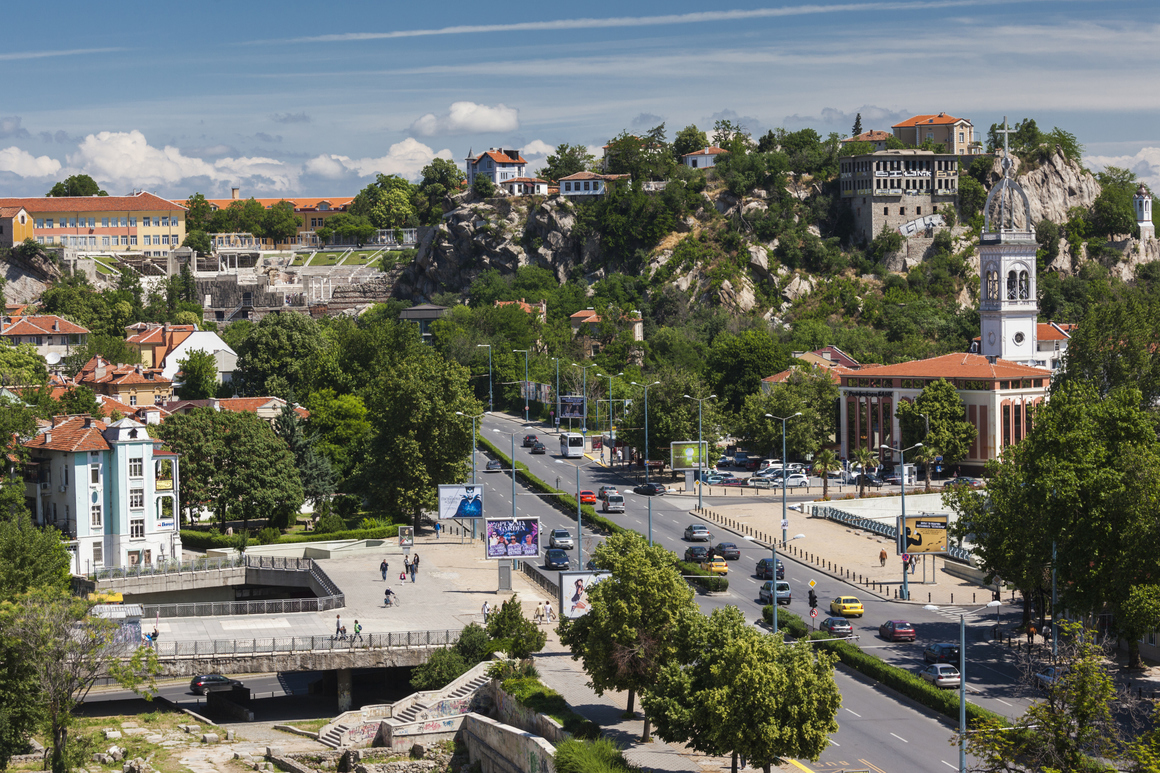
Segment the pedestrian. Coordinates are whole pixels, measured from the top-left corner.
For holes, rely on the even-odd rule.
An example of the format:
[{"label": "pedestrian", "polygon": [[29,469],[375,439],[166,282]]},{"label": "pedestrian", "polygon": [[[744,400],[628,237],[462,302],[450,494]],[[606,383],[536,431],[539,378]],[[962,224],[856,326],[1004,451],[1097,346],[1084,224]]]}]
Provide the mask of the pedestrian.
[{"label": "pedestrian", "polygon": [[917,558],[913,556],[911,558],[911,573],[912,575],[916,573],[917,565]]},{"label": "pedestrian", "polygon": [[404,573],[409,575],[411,571],[411,559],[409,554],[406,554],[404,560]]},{"label": "pedestrian", "polygon": [[342,632],[341,614],[336,614],[336,629],[335,636],[338,637]]},{"label": "pedestrian", "polygon": [[1027,635],[1029,650],[1030,651],[1034,644],[1034,640],[1037,632],[1034,625],[1029,625],[1027,631]]},{"label": "pedestrian", "polygon": [[414,583],[416,579],[417,574],[419,567],[419,556],[416,554],[413,559],[411,565],[411,575],[412,583]]},{"label": "pedestrian", "polygon": [[887,553],[885,549],[881,549],[879,556],[880,560],[880,564],[884,567],[887,560]]},{"label": "pedestrian", "polygon": [[159,633],[157,627],[155,626],[152,632],[151,640],[154,648],[155,648],[158,640]]},{"label": "pedestrian", "polygon": [[487,623],[489,618],[490,612],[490,607],[488,601],[484,600],[481,611],[484,619],[485,626]]},{"label": "pedestrian", "polygon": [[387,580],[387,575],[389,568],[388,561],[384,558],[381,563],[380,568],[382,578],[384,582]]},{"label": "pedestrian", "polygon": [[538,604],[534,614],[533,621],[538,625],[542,624],[544,611],[543,608],[543,604],[542,602]]},{"label": "pedestrian", "polygon": [[442,527],[440,523],[436,522],[434,526],[435,536],[438,541]]},{"label": "pedestrian", "polygon": [[352,638],[352,642],[357,639],[357,640],[362,641],[362,637],[361,632],[362,628],[357,619],[354,622],[354,627],[353,629],[354,635]]},{"label": "pedestrian", "polygon": [[551,602],[550,600],[545,602],[544,614],[545,618],[549,622],[553,622],[555,617],[552,609]]}]

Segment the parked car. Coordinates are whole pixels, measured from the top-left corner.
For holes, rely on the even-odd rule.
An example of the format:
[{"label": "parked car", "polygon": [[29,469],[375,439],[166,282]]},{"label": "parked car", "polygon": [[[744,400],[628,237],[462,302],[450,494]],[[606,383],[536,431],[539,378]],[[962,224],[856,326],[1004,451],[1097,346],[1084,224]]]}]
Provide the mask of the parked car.
[{"label": "parked car", "polygon": [[828,617],[819,624],[819,630],[828,633],[833,637],[838,638],[844,638],[853,636],[853,627],[846,619],[838,617]]},{"label": "parked car", "polygon": [[602,509],[605,513],[618,512],[625,513],[625,501],[623,496],[618,493],[614,492],[607,495],[604,501]]},{"label": "parked car", "polygon": [[772,595],[774,592],[774,583],[776,582],[776,595],[777,603],[781,605],[789,605],[792,601],[792,592],[790,584],[786,581],[766,581],[762,586],[759,592],[759,597],[762,603],[772,603]]},{"label": "parked car", "polygon": [[883,482],[877,475],[871,474],[858,474],[851,483],[859,486],[872,487],[878,489],[882,488]]},{"label": "parked car", "polygon": [[749,458],[744,464],[744,469],[751,471],[757,470],[759,465],[759,461],[755,458]]},{"label": "parked car", "polygon": [[912,642],[916,640],[916,632],[913,626],[909,622],[898,620],[891,620],[881,624],[879,628],[879,635],[884,639],[891,641],[910,641]]},{"label": "parked car", "polygon": [[581,504],[595,504],[597,500],[595,492],[588,490],[581,490],[579,496]]},{"label": "parked car", "polygon": [[[804,473],[792,473],[785,477],[784,484],[787,488],[805,488],[809,486],[809,479]],[[776,484],[780,487],[783,483],[779,480]]]},{"label": "parked car", "polygon": [[718,556],[727,560],[738,560],[741,556],[739,548],[736,544],[729,542],[723,542],[716,545],[713,552]]},{"label": "parked car", "polygon": [[700,569],[719,575],[725,575],[729,572],[727,562],[723,559],[719,558],[707,558],[699,564]]},{"label": "parked car", "polygon": [[864,613],[863,605],[856,597],[850,596],[841,596],[834,599],[830,605],[831,615],[847,617],[852,616],[861,618]]},{"label": "parked car", "polygon": [[733,487],[747,487],[749,483],[749,478],[725,478],[719,485]]},{"label": "parked car", "polygon": [[771,468],[781,468],[781,460],[779,459],[765,458],[767,459],[762,459],[759,465],[759,471],[764,471]]},{"label": "parked car", "polygon": [[902,477],[900,473],[892,473],[885,475],[882,479],[883,483],[887,485],[901,485],[902,481]]},{"label": "parked car", "polygon": [[711,535],[707,526],[703,524],[690,524],[684,531],[684,539],[688,541],[702,541],[707,542],[711,541]]},{"label": "parked car", "polygon": [[499,460],[489,460],[486,465],[485,471],[492,472],[503,471],[504,469],[502,462]]},{"label": "parked car", "polygon": [[705,485],[720,485],[727,479],[722,477],[719,475],[708,475],[704,480]]},{"label": "parked car", "polygon": [[960,686],[961,677],[957,668],[948,664],[934,664],[926,667],[919,672],[920,677],[938,687],[947,688],[956,688]]},{"label": "parked car", "polygon": [[547,450],[545,444],[537,441],[531,448],[530,453],[538,455],[546,454]]},{"label": "parked car", "polygon": [[1066,668],[1057,666],[1049,666],[1037,672],[1033,676],[1033,680],[1035,687],[1045,690],[1049,689],[1066,674]]},{"label": "parked car", "polygon": [[777,481],[769,477],[764,477],[755,475],[749,479],[749,486],[754,488],[765,489],[771,489],[780,487],[780,481]]},{"label": "parked car", "polygon": [[958,643],[943,642],[941,643],[934,643],[926,647],[923,654],[924,660],[928,663],[951,663],[958,662],[960,656]]},{"label": "parked car", "polygon": [[568,529],[553,529],[550,534],[549,543],[549,548],[572,549],[575,547],[573,537]]},{"label": "parked car", "polygon": [[570,560],[568,555],[564,550],[556,548],[550,548],[545,553],[545,561],[544,568],[549,569],[568,569],[570,566]]},{"label": "parked car", "polygon": [[191,692],[198,695],[204,695],[210,692],[217,692],[232,691],[234,687],[242,687],[243,683],[220,674],[197,675],[191,680],[190,687]]},{"label": "parked car", "polygon": [[527,434],[523,439],[522,443],[523,447],[528,448],[532,447],[538,440],[537,436],[533,434]]},{"label": "parked car", "polygon": [[[768,557],[759,560],[756,564],[756,576],[760,579],[775,579],[770,576],[771,572],[771,566],[773,559]],[[776,565],[776,579],[784,579],[785,573],[785,566],[779,558]]]},{"label": "parked car", "polygon": [[608,485],[600,487],[597,491],[597,495],[599,499],[603,501],[608,493],[618,493],[616,487]]},{"label": "parked car", "polygon": [[748,452],[740,450],[734,452],[732,463],[734,467],[743,468],[748,464],[749,460]]},{"label": "parked car", "polygon": [[664,485],[659,483],[651,482],[638,485],[633,488],[634,493],[648,496],[657,495],[663,495],[666,493],[666,489]]},{"label": "parked car", "polygon": [[699,563],[707,559],[708,555],[708,548],[704,546],[688,546],[684,553],[684,561],[692,563]]}]

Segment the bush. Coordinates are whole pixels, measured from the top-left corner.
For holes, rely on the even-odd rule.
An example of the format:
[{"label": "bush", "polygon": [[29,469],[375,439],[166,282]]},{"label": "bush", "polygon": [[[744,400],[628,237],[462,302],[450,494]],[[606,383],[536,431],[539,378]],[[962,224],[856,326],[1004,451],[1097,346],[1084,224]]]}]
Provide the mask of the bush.
[{"label": "bush", "polygon": [[626,761],[621,751],[610,738],[598,738],[590,741],[571,739],[564,741],[557,747],[554,759],[557,773],[618,773],[637,769]]},{"label": "bush", "polygon": [[539,674],[533,659],[518,660],[510,659],[496,660],[487,670],[488,677],[502,682],[511,679],[538,678]]},{"label": "bush", "polygon": [[599,738],[600,730],[599,726],[575,713],[560,694],[549,688],[535,678],[514,678],[503,681],[501,685],[505,692],[523,706],[531,710],[548,716],[560,723],[566,731],[570,732],[577,738]]},{"label": "bush", "polygon": [[460,653],[453,648],[444,648],[433,651],[427,661],[414,669],[412,673],[411,684],[416,690],[437,690],[452,682],[471,668]]},{"label": "bush", "polygon": [[330,512],[319,518],[314,530],[318,534],[329,534],[342,531],[346,529],[346,521],[336,513]]},{"label": "bush", "polygon": [[264,527],[258,534],[256,538],[256,542],[261,545],[265,545],[277,543],[280,539],[282,535],[279,529],[272,527]]},{"label": "bush", "polygon": [[455,649],[471,667],[491,657],[492,651],[491,640],[483,627],[476,623],[471,623],[464,628],[454,646]]},{"label": "bush", "polygon": [[[808,626],[801,617],[784,609],[778,608],[778,630],[785,630],[792,638],[806,638],[809,634]],[[766,624],[772,626],[772,605],[764,605],[763,610],[763,618]]]},{"label": "bush", "polygon": [[495,185],[491,179],[484,175],[477,175],[474,179],[472,185],[472,191],[477,198],[484,199],[492,197],[495,192]]},{"label": "bush", "polygon": [[728,590],[729,584],[728,578],[702,569],[697,565],[678,560],[677,568],[690,584],[707,592],[723,592]]},{"label": "bush", "polygon": [[349,519],[355,516],[361,510],[362,504],[360,497],[349,495],[339,495],[334,497],[332,501],[328,503],[338,515],[344,519]]},{"label": "bush", "polygon": [[508,598],[490,618],[487,625],[487,632],[493,641],[495,649],[507,652],[511,657],[523,660],[542,649],[546,643],[546,632],[524,616],[522,607],[517,594]]}]

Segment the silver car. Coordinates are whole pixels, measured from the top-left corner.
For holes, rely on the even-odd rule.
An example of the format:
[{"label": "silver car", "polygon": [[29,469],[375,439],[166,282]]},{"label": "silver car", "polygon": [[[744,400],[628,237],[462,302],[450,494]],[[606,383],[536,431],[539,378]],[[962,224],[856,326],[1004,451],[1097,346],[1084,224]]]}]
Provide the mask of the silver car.
[{"label": "silver car", "polygon": [[555,529],[550,533],[549,548],[570,549],[574,548],[574,542],[571,533],[566,529]]},{"label": "silver car", "polygon": [[703,524],[692,524],[687,527],[684,532],[684,538],[689,541],[702,541],[709,542],[712,538],[707,526]]},{"label": "silver car", "polygon": [[625,512],[625,501],[623,495],[615,492],[611,492],[606,495],[603,504],[603,512]]}]

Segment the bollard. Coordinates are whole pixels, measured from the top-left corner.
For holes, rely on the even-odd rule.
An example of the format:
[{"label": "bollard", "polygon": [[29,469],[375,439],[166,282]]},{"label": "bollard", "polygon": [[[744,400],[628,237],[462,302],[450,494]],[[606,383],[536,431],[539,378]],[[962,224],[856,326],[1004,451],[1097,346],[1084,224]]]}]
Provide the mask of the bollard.
[{"label": "bollard", "polygon": [[950,595],[950,602],[952,606],[954,603],[953,594],[952,592]]},{"label": "bollard", "polygon": [[928,603],[931,603],[931,593],[928,592]]},{"label": "bollard", "polygon": [[898,597],[898,589],[896,588],[894,592],[894,596],[896,600]]},{"label": "bollard", "polygon": [[972,593],[972,603],[977,603],[976,600],[976,594],[974,593]]}]

